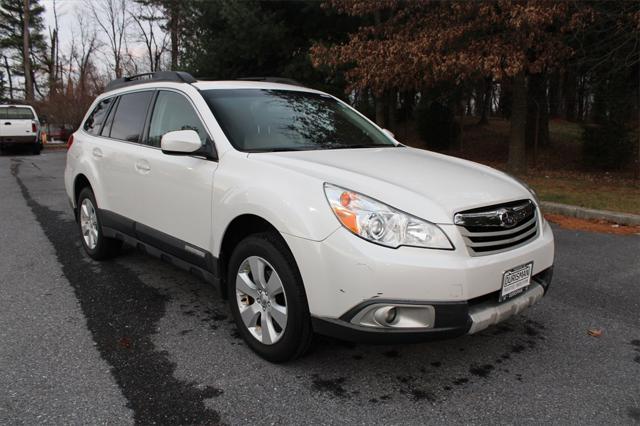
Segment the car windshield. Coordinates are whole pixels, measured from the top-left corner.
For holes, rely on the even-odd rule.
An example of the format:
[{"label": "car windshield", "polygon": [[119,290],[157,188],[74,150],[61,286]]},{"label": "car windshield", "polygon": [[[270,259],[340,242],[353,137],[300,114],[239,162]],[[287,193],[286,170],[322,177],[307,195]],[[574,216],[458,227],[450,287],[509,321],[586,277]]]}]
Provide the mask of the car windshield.
[{"label": "car windshield", "polygon": [[34,118],[33,113],[30,108],[22,107],[5,107],[0,109],[0,119],[25,119],[30,120]]},{"label": "car windshield", "polygon": [[284,90],[240,89],[203,90],[205,99],[229,140],[236,149],[247,152],[262,152],[387,147],[397,146],[392,140],[357,113],[331,96],[313,93]]}]

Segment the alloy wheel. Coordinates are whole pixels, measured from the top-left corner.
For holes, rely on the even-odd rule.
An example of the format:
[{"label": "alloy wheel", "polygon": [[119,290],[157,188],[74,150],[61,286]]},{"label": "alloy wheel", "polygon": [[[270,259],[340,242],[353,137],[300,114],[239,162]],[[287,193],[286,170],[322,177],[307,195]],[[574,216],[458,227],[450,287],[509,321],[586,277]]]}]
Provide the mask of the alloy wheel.
[{"label": "alloy wheel", "polygon": [[280,340],[286,328],[288,311],[285,291],[281,280],[278,274],[271,264],[259,256],[250,256],[241,263],[236,278],[236,299],[242,321],[253,337],[263,344],[271,345]]},{"label": "alloy wheel", "polygon": [[89,198],[85,198],[81,203],[80,212],[80,224],[83,238],[86,245],[90,250],[94,250],[97,246],[99,233],[98,229],[97,214],[92,202]]}]

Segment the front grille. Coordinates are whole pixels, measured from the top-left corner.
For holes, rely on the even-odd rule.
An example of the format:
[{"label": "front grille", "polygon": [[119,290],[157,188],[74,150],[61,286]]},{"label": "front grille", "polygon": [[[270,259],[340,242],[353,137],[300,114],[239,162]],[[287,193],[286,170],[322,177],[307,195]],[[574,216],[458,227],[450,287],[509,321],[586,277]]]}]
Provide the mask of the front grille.
[{"label": "front grille", "polygon": [[454,222],[459,228],[462,236],[471,255],[477,256],[493,254],[521,246],[534,239],[538,234],[538,214],[534,203],[530,200],[520,200],[512,202],[473,209],[457,213],[454,217]]}]

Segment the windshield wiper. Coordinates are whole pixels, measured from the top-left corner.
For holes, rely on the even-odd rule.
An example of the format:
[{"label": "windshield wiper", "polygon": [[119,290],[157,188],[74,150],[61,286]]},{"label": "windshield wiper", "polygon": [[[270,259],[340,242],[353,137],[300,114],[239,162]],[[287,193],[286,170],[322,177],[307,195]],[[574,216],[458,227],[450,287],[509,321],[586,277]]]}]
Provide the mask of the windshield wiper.
[{"label": "windshield wiper", "polygon": [[395,145],[373,144],[355,144],[353,145],[336,146],[327,148],[328,149],[343,149],[362,148],[380,148],[397,147],[402,145]]},{"label": "windshield wiper", "polygon": [[252,153],[266,153],[277,152],[298,151],[303,151],[308,149],[293,148],[291,147],[277,147],[275,148],[260,149],[252,150],[248,150],[245,152]]}]

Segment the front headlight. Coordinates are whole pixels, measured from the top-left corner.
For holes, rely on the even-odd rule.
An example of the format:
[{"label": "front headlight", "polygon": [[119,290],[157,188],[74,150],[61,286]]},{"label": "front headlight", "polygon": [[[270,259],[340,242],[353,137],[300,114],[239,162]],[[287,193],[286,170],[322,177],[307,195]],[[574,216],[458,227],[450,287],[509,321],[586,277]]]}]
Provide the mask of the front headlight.
[{"label": "front headlight", "polygon": [[436,225],[400,211],[373,199],[358,193],[329,184],[325,183],[324,188],[327,199],[334,213],[342,225],[353,233],[369,241],[389,247],[396,248],[400,246],[411,246],[440,249],[453,249],[452,244],[442,230]]}]

